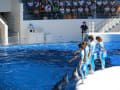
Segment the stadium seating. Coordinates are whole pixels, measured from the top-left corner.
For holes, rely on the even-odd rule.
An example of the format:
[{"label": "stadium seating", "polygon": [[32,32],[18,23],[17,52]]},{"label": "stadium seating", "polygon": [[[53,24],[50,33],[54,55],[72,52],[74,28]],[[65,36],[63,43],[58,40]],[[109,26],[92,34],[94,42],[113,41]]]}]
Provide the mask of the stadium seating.
[{"label": "stadium seating", "polygon": [[24,0],[24,19],[36,20],[41,19],[73,19],[90,18],[109,18],[115,16],[117,16],[117,9],[118,5],[116,0]]}]

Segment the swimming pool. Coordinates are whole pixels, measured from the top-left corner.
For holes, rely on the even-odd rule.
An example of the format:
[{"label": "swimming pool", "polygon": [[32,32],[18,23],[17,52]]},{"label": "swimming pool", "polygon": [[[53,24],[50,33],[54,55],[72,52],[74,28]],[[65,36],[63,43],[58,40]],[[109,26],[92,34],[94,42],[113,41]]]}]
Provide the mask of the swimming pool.
[{"label": "swimming pool", "polygon": [[[23,90],[51,90],[56,83],[57,82],[63,77],[66,72],[69,74],[69,78],[71,74],[76,66],[77,60],[75,61],[71,64],[68,63],[68,61],[72,56],[73,58],[73,51],[77,50],[78,49],[77,45],[79,44],[77,43],[65,43],[63,44],[44,44],[26,45],[22,45],[6,46],[8,47],[2,46],[0,48],[0,89],[10,89],[14,90],[18,89]],[[109,65],[108,64],[116,65],[120,65],[120,43],[116,42],[112,42],[112,43],[107,42],[106,44],[105,42],[105,46],[108,52],[108,57],[112,58],[110,59],[112,60],[106,65],[111,66]]]}]

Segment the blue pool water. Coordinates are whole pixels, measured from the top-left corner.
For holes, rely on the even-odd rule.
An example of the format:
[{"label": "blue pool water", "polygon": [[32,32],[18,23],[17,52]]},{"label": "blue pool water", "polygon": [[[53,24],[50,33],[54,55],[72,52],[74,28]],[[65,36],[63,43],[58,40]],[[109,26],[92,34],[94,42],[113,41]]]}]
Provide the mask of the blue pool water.
[{"label": "blue pool water", "polygon": [[[77,60],[70,64],[69,65],[68,61],[72,56],[73,58],[73,52],[76,50],[78,50],[78,46],[77,48],[78,43],[65,43],[63,44],[49,44],[43,45],[45,44],[27,45],[19,45],[4,47],[6,46],[1,46],[0,49],[0,90],[3,89],[7,89],[9,90],[10,88],[13,90],[19,89],[22,90],[51,90],[52,87],[63,77],[66,72],[69,74],[69,78],[71,74],[76,65],[77,61]],[[108,52],[108,57],[111,58],[110,64],[115,65],[120,65],[120,43],[116,42],[111,42],[113,43],[105,43],[105,46]]]}]

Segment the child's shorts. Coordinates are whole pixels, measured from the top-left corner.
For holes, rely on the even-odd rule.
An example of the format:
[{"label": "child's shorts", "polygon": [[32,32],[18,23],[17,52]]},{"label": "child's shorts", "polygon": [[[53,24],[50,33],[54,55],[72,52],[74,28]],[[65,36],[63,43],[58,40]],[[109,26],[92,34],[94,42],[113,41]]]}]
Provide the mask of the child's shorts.
[{"label": "child's shorts", "polygon": [[82,63],[81,68],[82,71],[86,71],[86,63]]},{"label": "child's shorts", "polygon": [[86,65],[89,65],[90,63],[90,59],[87,59],[86,61]]}]

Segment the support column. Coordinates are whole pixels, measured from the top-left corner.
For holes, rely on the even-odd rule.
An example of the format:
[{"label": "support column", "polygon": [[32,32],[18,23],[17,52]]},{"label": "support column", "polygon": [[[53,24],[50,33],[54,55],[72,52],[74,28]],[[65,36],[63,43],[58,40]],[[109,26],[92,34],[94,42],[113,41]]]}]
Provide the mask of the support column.
[{"label": "support column", "polygon": [[8,26],[6,25],[4,25],[4,31],[3,29],[4,34],[3,39],[4,37],[3,43],[4,45],[8,45]]},{"label": "support column", "polygon": [[95,22],[93,18],[92,23],[92,33],[94,36],[94,32],[95,26],[94,28]]},{"label": "support column", "polygon": [[3,45],[8,45],[8,27],[6,23],[4,23],[4,22],[0,17],[0,28],[1,36],[0,37]]}]

